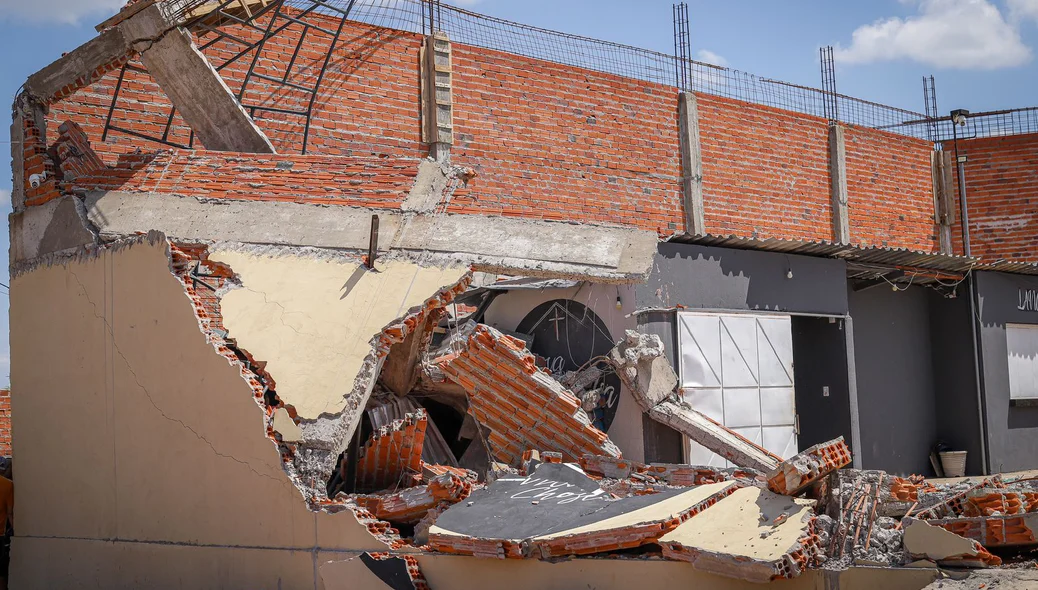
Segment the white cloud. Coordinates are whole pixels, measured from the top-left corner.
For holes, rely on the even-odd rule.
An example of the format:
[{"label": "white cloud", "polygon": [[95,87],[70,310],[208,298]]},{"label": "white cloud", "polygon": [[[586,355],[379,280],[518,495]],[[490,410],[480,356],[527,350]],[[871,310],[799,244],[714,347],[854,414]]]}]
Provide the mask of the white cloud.
[{"label": "white cloud", "polygon": [[[965,69],[994,69],[1019,66],[1029,62],[1032,57],[1031,49],[1024,44],[1016,24],[1006,19],[997,6],[987,0],[902,0],[906,4],[917,5],[920,14],[906,18],[892,17],[859,27],[852,35],[850,47],[837,47],[835,56],[838,61],[852,64],[899,60],[905,59],[940,68]],[[1010,0],[1011,4],[1033,8],[1038,7],[1036,0]]]},{"label": "white cloud", "polygon": [[115,13],[125,4],[126,0],[0,0],[0,19],[25,21],[36,24],[56,23],[61,24],[77,25],[87,17],[102,19]]},{"label": "white cloud", "polygon": [[1038,22],[1038,0],[1008,0],[1007,4],[1010,10],[1010,17],[1017,20],[1029,18]]},{"label": "white cloud", "polygon": [[724,67],[729,65],[728,60],[722,56],[712,51],[705,49],[697,51],[696,60],[702,62]]}]

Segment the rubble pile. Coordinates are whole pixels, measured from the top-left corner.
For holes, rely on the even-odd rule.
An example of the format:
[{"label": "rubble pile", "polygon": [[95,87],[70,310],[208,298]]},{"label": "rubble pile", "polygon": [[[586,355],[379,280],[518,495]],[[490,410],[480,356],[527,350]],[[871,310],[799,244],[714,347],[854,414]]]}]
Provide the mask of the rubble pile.
[{"label": "rubble pile", "polygon": [[[420,372],[405,379],[383,374],[371,397],[353,445],[341,457],[328,500],[349,507],[382,524],[383,536],[428,552],[498,559],[560,559],[585,556],[682,561],[701,571],[757,583],[798,576],[812,568],[839,570],[857,566],[988,568],[1003,562],[991,549],[1038,544],[1032,532],[1038,517],[1038,481],[1006,482],[999,476],[972,483],[944,483],[851,469],[851,451],[843,437],[813,446],[788,460],[776,456],[682,402],[676,378],[658,337],[629,332],[611,353],[575,371],[553,374],[520,338],[468,319],[451,326],[449,314],[436,339],[416,333],[426,350],[407,349],[416,359],[395,359],[394,365]],[[603,374],[616,371],[648,417],[672,427],[729,460],[733,468],[628,461],[589,417]],[[411,390],[402,396],[398,385],[403,381]]]}]

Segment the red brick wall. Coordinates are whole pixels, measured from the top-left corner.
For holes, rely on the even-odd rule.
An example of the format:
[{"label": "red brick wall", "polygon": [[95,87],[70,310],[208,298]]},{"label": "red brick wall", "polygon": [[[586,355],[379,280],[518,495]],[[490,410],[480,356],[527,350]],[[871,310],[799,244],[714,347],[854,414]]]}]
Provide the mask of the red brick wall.
[{"label": "red brick wall", "polygon": [[[959,152],[968,157],[965,168],[972,254],[990,261],[1001,259],[1024,262],[1038,263],[1038,133],[997,138],[986,138],[960,141]],[[961,230],[956,197],[956,220],[954,238],[956,253],[962,253]],[[949,142],[944,146],[950,153],[955,147]],[[957,198],[957,179],[952,184]],[[949,171],[955,179],[955,169]]]},{"label": "red brick wall", "polygon": [[0,391],[0,456],[8,457],[12,456],[11,419],[11,406],[10,389],[4,389]]},{"label": "red brick wall", "polygon": [[763,238],[781,238],[805,240],[832,240],[827,121],[821,119],[726,98],[697,93],[700,122],[706,226],[708,233]]},{"label": "red brick wall", "polygon": [[[447,211],[627,225],[670,235],[684,230],[676,90],[669,87],[457,44],[454,48],[455,163],[476,169],[477,178],[456,191]],[[710,95],[699,95],[706,221],[709,233],[819,241],[833,239],[826,121],[822,119]],[[425,155],[420,139],[420,36],[350,23],[331,61],[313,115],[309,153],[322,156],[385,157],[394,162]],[[852,232],[856,243],[933,251],[932,202],[927,144],[863,128],[847,130]],[[112,71],[97,82],[52,106],[49,119],[53,128],[70,119],[78,122],[100,156],[110,165],[133,148],[158,149],[160,145],[113,131],[102,145],[102,128],[118,76]],[[127,71],[115,114],[116,124],[159,136],[169,116],[169,103],[148,75]],[[282,154],[298,154],[302,144],[303,118],[257,110],[256,119]],[[322,63],[330,38],[311,31],[292,69],[289,81],[310,87]],[[253,78],[243,103],[302,110],[308,95]],[[298,25],[267,42],[256,72],[281,77],[298,42]],[[199,177],[196,189],[213,188],[216,196],[260,198],[269,186],[222,190],[217,182]],[[221,71],[233,91],[239,88],[251,55]],[[238,45],[223,41],[205,51],[215,65],[221,65]],[[327,201],[326,191],[308,196],[301,183],[276,198]],[[190,134],[178,116],[168,139],[187,144]],[[330,195],[337,202],[348,202],[356,192]],[[399,199],[377,197],[375,206],[390,206]],[[255,31],[237,30],[241,37],[255,36]],[[204,166],[195,172],[213,172]]]},{"label": "red brick wall", "polygon": [[929,142],[877,130],[847,126],[845,133],[846,162],[852,242],[857,245],[902,248],[926,252],[937,251],[931,156],[933,149]]},{"label": "red brick wall", "polygon": [[677,124],[677,90],[668,87],[486,50],[457,45],[453,46],[455,162],[475,167],[479,175],[469,191],[457,192],[449,211],[460,213],[484,213],[545,219],[621,223],[670,235],[684,230],[680,181],[680,147]]}]

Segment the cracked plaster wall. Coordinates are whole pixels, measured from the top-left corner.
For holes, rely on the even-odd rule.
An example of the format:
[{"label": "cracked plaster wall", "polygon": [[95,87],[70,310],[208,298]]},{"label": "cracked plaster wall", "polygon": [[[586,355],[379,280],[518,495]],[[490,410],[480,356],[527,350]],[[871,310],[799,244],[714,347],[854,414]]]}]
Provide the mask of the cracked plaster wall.
[{"label": "cracked plaster wall", "polygon": [[[40,265],[13,278],[11,288],[12,385],[24,393],[13,400],[15,444],[19,459],[18,535],[13,542],[12,576],[19,587],[70,587],[47,582],[68,567],[92,586],[120,587],[131,571],[147,572],[154,580],[162,572],[179,581],[196,575],[175,560],[138,560],[135,555],[176,554],[179,550],[154,549],[156,543],[168,547],[213,547],[213,560],[221,552],[270,574],[259,587],[281,588],[273,563],[301,553],[313,565],[306,580],[288,579],[284,587],[315,587],[317,548],[336,550],[386,550],[348,511],[333,514],[312,512],[285,473],[276,447],[265,433],[264,414],[239,372],[206,341],[182,284],[171,274],[167,242],[158,234],[88,256]],[[51,572],[39,567],[41,555],[63,554],[73,545],[110,564],[89,566],[69,557]],[[204,575],[189,587],[222,587]],[[236,588],[248,577],[225,585]]]},{"label": "cracked plaster wall", "polygon": [[220,299],[224,326],[241,347],[258,360],[266,361],[265,370],[276,380],[278,397],[287,405],[293,406],[301,419],[315,419],[324,414],[337,414],[343,410],[345,397],[353,391],[355,382],[372,350],[371,342],[386,326],[407,313],[410,308],[421,305],[441,288],[456,284],[469,270],[463,267],[447,269],[425,267],[399,260],[380,261],[372,272],[358,262],[289,255],[277,257],[230,251],[218,251],[210,255],[211,260],[228,265],[242,282],[242,288],[229,291]]}]

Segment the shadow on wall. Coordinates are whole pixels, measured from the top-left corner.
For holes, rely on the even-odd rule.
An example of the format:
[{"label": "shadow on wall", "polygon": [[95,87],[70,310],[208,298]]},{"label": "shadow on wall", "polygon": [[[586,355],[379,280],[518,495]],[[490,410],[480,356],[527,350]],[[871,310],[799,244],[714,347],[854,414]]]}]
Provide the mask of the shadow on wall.
[{"label": "shadow on wall", "polygon": [[669,243],[661,244],[649,282],[637,288],[639,308],[670,308],[680,305],[696,309],[744,310],[845,315],[847,311],[846,265],[843,261],[783,254]]}]

